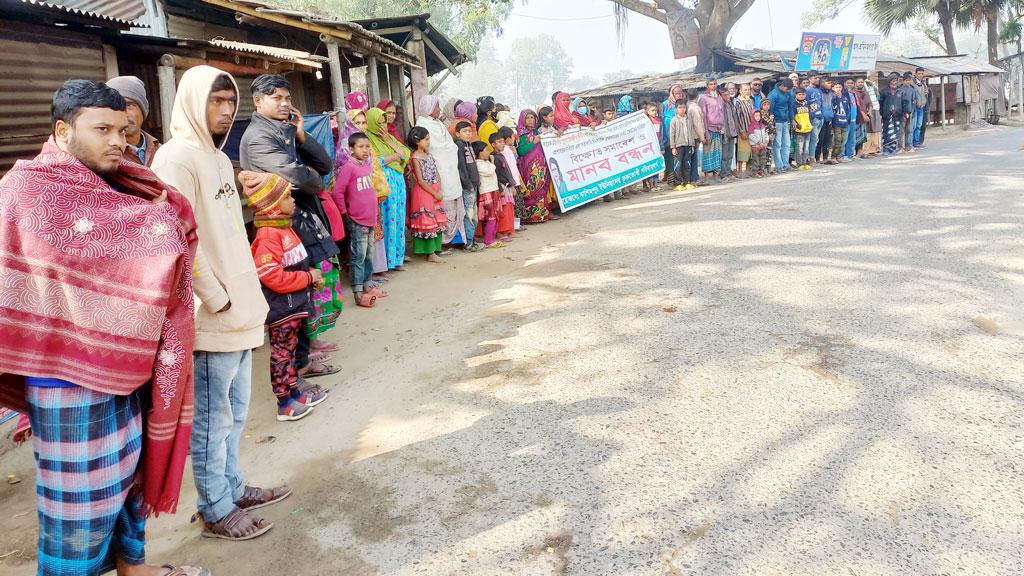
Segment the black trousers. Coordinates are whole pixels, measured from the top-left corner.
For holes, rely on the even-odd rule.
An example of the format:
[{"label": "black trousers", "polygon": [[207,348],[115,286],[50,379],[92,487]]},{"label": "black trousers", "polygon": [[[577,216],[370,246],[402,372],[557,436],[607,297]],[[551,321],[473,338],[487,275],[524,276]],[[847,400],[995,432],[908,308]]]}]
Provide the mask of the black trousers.
[{"label": "black trousers", "polygon": [[823,123],[817,143],[816,148],[813,152],[816,160],[824,160],[829,158],[831,149],[832,133],[832,120],[826,120]]},{"label": "black trousers", "polygon": [[678,146],[676,149],[677,155],[673,156],[674,160],[678,160],[678,165],[675,169],[676,180],[678,184],[689,184],[691,171],[690,168],[690,163],[695,161],[694,150],[694,146]]}]

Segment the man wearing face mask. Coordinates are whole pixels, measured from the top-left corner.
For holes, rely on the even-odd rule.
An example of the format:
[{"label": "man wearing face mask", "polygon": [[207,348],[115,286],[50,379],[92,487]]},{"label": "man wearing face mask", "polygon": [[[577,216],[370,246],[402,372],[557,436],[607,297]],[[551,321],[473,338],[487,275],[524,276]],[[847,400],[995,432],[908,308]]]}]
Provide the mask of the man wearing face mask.
[{"label": "man wearing face mask", "polygon": [[5,286],[0,305],[0,405],[23,412],[29,419],[38,470],[36,492],[39,527],[38,575],[99,574],[115,570],[119,576],[209,576],[203,568],[145,566],[145,527],[147,514],[175,511],[192,428],[192,351],[195,334],[190,283],[197,225],[188,201],[146,167],[122,159],[129,122],[124,98],[114,89],[93,80],[70,80],[54,93],[51,108],[52,134],[34,160],[18,162],[0,183],[0,285]]}]

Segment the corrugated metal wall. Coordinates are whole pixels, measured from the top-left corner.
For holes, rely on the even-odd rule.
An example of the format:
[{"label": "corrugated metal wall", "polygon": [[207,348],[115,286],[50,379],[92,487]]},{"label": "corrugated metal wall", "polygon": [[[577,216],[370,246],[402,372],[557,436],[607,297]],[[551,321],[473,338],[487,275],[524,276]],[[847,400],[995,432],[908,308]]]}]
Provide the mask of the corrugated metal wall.
[{"label": "corrugated metal wall", "polygon": [[46,30],[45,35],[23,30],[15,32],[4,28],[0,44],[0,116],[0,174],[4,173],[19,159],[33,158],[51,132],[51,110],[52,95],[66,80],[78,78],[84,79],[105,80],[105,70],[100,39],[61,33],[51,28]]}]

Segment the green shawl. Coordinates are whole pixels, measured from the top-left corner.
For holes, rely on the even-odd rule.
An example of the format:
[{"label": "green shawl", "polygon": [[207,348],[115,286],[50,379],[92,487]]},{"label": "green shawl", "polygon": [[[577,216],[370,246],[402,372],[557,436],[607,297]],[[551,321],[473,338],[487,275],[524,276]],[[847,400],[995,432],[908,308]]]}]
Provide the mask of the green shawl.
[{"label": "green shawl", "polygon": [[374,153],[377,157],[382,158],[395,153],[401,153],[402,159],[386,165],[403,174],[411,153],[410,150],[396,138],[388,132],[385,112],[378,108],[371,108],[366,112],[367,124],[367,133]]}]

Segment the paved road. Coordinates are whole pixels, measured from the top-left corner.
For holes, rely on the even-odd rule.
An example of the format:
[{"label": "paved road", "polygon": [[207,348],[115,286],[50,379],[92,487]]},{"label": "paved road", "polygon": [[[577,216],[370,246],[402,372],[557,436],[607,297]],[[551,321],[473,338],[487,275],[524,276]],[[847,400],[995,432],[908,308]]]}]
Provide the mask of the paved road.
[{"label": "paved road", "polygon": [[289,479],[297,496],[266,512],[278,525],[267,538],[248,544],[203,541],[186,521],[195,504],[187,488],[180,515],[151,523],[151,559],[203,562],[219,574],[473,575],[1014,574],[1024,566],[1024,433],[1021,414],[1024,407],[1024,154],[1016,151],[1024,131],[1003,129],[934,141],[928,152],[683,193],[662,192],[574,211],[560,222],[537,227],[505,250],[456,257],[443,266],[420,265],[391,283],[392,296],[377,311],[349,310],[340,337],[346,369],[326,409],[288,426],[270,420],[272,398],[263,375],[243,456],[255,482]]}]

